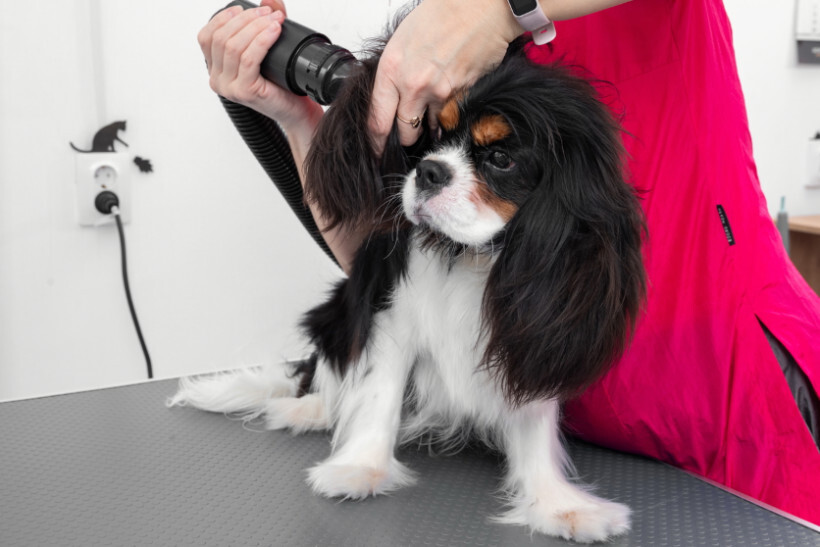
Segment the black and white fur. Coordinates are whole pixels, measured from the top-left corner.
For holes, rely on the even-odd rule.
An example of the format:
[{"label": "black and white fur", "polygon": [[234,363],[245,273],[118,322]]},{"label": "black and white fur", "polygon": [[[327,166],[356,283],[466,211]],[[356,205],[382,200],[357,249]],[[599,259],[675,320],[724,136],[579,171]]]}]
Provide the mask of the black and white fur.
[{"label": "black and white fur", "polygon": [[441,134],[433,143],[428,138],[411,150],[398,146],[395,128],[382,158],[373,156],[365,129],[377,55],[367,61],[324,117],[307,163],[307,194],[335,225],[371,226],[371,233],[357,254],[350,278],[340,281],[326,302],[307,313],[301,325],[316,349],[316,357],[294,372],[283,368],[257,369],[183,381],[171,403],[220,412],[241,412],[264,417],[269,429],[333,430],[331,456],[308,470],[308,482],[315,492],[326,497],[360,499],[413,484],[415,475],[395,457],[398,444],[419,439],[457,445],[472,437],[483,440],[507,457],[503,486],[510,508],[497,520],[529,526],[532,530],[583,542],[606,540],[630,529],[630,510],[624,505],[602,499],[567,478],[569,464],[559,436],[560,404],[599,377],[622,354],[639,312],[646,285],[640,250],[644,227],[638,200],[624,179],[619,128],[588,82],[559,66],[534,66],[517,46],[499,68],[455,95],[442,113]]}]

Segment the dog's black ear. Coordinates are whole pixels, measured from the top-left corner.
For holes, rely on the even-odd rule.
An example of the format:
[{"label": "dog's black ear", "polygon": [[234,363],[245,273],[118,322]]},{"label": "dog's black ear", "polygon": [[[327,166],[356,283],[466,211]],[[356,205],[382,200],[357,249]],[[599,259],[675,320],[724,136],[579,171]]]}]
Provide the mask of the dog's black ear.
[{"label": "dog's black ear", "polygon": [[384,209],[397,205],[400,201],[388,199],[400,191],[403,177],[412,167],[418,156],[417,149],[429,146],[430,140],[425,119],[421,141],[409,149],[400,146],[397,126],[395,121],[380,158],[373,151],[368,128],[372,92],[380,51],[376,49],[344,83],[337,98],[325,113],[318,127],[305,163],[305,199],[318,205],[328,229],[338,226],[356,227],[369,226],[377,227],[381,219],[388,223],[396,211]]},{"label": "dog's black ear", "polygon": [[518,404],[540,397],[570,397],[599,377],[623,352],[640,311],[646,289],[641,247],[646,227],[638,199],[624,177],[624,158],[619,129],[609,112],[596,98],[592,85],[560,71],[549,75],[551,84],[534,92],[558,95],[533,99],[533,103],[549,104],[548,119],[538,120],[534,127],[542,126],[550,133],[539,136],[545,159],[541,181],[510,223],[504,235],[504,246],[491,272],[484,299],[484,318],[490,340],[484,360],[498,375],[510,400]]},{"label": "dog's black ear", "polygon": [[371,216],[378,206],[384,191],[381,175],[379,159],[372,151],[367,129],[370,99],[378,59],[367,59],[354,74],[348,77],[333,104],[327,110],[319,124],[305,163],[305,200],[317,204],[329,228],[341,225],[353,226],[366,217]]}]

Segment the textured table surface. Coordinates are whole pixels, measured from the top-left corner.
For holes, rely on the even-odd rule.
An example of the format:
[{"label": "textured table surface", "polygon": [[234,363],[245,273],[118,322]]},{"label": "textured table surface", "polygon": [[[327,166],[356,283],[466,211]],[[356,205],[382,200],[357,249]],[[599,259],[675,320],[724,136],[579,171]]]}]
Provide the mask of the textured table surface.
[{"label": "textured table surface", "polygon": [[[418,484],[385,497],[356,502],[338,502],[313,496],[304,482],[304,469],[329,453],[328,437],[322,433],[295,437],[288,433],[259,431],[223,416],[183,408],[167,409],[163,401],[175,391],[176,381],[162,381],[131,386],[0,404],[0,546],[195,545],[236,546],[463,546],[572,545],[562,540],[532,535],[523,528],[492,523],[487,518],[500,512],[502,504],[495,495],[502,464],[492,455],[470,451],[451,456],[432,456],[425,450],[404,450],[400,458],[419,474]],[[599,494],[627,503],[634,511],[632,532],[607,544],[615,546],[820,546],[820,534],[672,468],[649,460],[571,441],[570,452],[584,481],[594,484]]]}]

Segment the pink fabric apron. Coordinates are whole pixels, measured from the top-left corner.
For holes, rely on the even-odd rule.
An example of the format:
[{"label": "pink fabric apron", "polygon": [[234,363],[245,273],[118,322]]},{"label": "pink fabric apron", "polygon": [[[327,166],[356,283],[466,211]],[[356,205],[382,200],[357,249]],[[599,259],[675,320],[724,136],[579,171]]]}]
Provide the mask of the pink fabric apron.
[{"label": "pink fabric apron", "polygon": [[[809,521],[820,524],[820,456],[790,392],[758,319],[782,342],[818,390],[820,386],[820,301],[789,261],[772,222],[757,178],[743,97],[736,69],[730,24],[720,0],[634,0],[627,4],[557,25],[558,37],[551,46],[531,47],[529,56],[543,62],[564,59],[604,82],[598,87],[623,122],[633,184],[642,192],[650,236],[645,253],[649,280],[648,304],[628,354],[606,377],[566,407],[568,429],[591,442],[659,459],[721,483]],[[722,222],[717,206],[722,206],[728,225]]]}]

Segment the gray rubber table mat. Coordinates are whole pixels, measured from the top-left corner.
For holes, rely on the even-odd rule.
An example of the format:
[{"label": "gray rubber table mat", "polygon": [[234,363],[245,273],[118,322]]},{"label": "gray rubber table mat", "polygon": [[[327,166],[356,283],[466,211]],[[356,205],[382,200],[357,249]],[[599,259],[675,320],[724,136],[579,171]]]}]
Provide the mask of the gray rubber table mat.
[{"label": "gray rubber table mat", "polygon": [[[175,391],[175,380],[0,404],[0,546],[192,545],[235,546],[491,546],[572,545],[562,540],[529,534],[524,528],[490,523],[486,517],[499,513],[502,504],[494,495],[501,469],[498,458],[479,452],[466,452],[453,456],[430,456],[426,451],[404,450],[400,458],[419,474],[418,484],[385,497],[356,502],[338,502],[313,496],[304,482],[304,469],[329,454],[328,436],[319,433],[295,437],[285,432],[257,432],[225,417],[184,408],[166,409],[163,401]],[[597,493],[629,504],[634,512],[632,532],[607,544],[615,546],[820,546],[818,533],[661,463],[573,442],[569,450],[583,479],[596,485]]]}]

